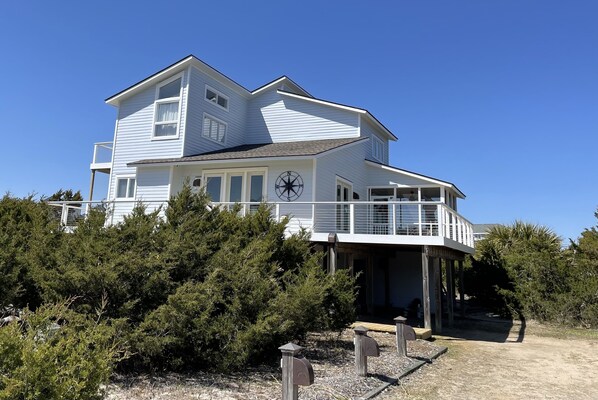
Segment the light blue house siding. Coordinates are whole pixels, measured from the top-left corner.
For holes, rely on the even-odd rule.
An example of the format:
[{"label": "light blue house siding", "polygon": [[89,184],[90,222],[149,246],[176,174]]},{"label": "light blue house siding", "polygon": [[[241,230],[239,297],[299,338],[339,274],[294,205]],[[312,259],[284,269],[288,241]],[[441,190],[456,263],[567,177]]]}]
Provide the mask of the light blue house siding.
[{"label": "light blue house siding", "polygon": [[145,202],[150,210],[155,208],[160,202],[169,197],[170,183],[170,167],[143,167],[138,169],[137,176],[136,201]]},{"label": "light blue house siding", "polygon": [[[226,86],[195,68],[191,68],[191,74],[189,94],[189,114],[187,120],[187,129],[185,135],[184,156],[191,155],[212,151],[220,150],[226,147],[233,147],[243,144],[246,130],[245,122],[247,114],[247,98]],[[202,136],[204,117],[204,112],[227,124],[226,139],[224,145]],[[213,103],[205,100],[206,84],[224,95],[228,98],[228,111]]]},{"label": "light blue house siding", "polygon": [[368,186],[384,186],[393,185],[396,183],[403,185],[416,186],[424,186],[432,184],[428,181],[396,172],[365,164],[366,167]]},{"label": "light blue house siding", "polygon": [[277,92],[275,87],[252,98],[249,104],[246,143],[273,143],[280,142],[317,140],[356,137],[358,136],[358,117],[356,113],[340,109],[286,96]]},{"label": "light blue house siding", "polygon": [[[370,141],[366,153],[366,159],[374,160],[378,161],[382,163],[388,164],[389,156],[388,158],[389,150],[389,143],[387,138],[379,133],[377,129],[365,118],[361,118],[361,136],[369,137]],[[378,159],[374,158],[373,154],[374,138],[376,138],[382,142],[383,146],[383,155],[382,159]]]},{"label": "light blue house siding", "polygon": [[369,141],[364,141],[349,145],[324,155],[318,158],[316,164],[316,178],[317,176],[315,201],[336,201],[336,186],[337,178],[350,182],[353,188],[352,191],[359,195],[359,200],[367,200],[367,186],[368,184],[365,163],[363,162],[366,150],[369,145]]},{"label": "light blue house siding", "polygon": [[159,140],[153,139],[154,119],[154,104],[157,88],[153,86],[133,96],[122,101],[119,106],[113,153],[113,163],[110,181],[108,198],[115,198],[114,190],[117,178],[127,175],[135,175],[136,168],[127,166],[128,163],[144,158],[159,158],[178,157],[182,154],[183,142],[182,138],[185,127],[186,102],[187,86],[185,77],[183,77],[183,86],[179,119],[179,137]]}]

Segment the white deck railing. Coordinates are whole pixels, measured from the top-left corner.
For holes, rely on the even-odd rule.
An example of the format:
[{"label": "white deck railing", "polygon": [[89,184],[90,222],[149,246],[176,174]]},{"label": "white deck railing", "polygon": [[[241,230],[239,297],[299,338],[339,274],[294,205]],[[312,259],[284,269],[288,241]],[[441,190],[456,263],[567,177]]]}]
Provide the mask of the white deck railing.
[{"label": "white deck railing", "polygon": [[[401,242],[400,237],[436,237],[445,238],[473,248],[473,227],[469,221],[443,203],[437,202],[400,202],[359,201],[355,202],[277,202],[269,203],[274,219],[278,221],[285,217],[289,218],[288,230],[293,233],[303,227],[313,233],[329,234],[370,235],[373,242],[380,236],[397,238],[396,242]],[[128,214],[137,201],[99,202],[47,202],[52,206],[61,208],[60,217],[61,223],[66,226],[73,226],[79,218],[84,218],[90,207],[102,205],[108,212],[107,223],[121,222],[123,216]],[[239,203],[241,207],[241,212],[246,213],[258,207],[260,203]],[[166,202],[142,202],[150,210],[165,206]],[[235,203],[213,203],[213,205],[223,207],[232,207]]]},{"label": "white deck railing", "polygon": [[111,164],[112,160],[113,148],[113,142],[99,142],[94,144],[94,149],[91,167],[99,169]]}]

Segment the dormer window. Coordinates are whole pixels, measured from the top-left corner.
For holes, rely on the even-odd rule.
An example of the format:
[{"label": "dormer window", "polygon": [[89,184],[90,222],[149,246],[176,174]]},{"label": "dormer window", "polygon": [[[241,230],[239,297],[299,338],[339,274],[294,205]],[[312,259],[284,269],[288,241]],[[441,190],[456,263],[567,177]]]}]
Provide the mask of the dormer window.
[{"label": "dormer window", "polygon": [[228,97],[218,91],[207,85],[206,84],[205,99],[207,101],[215,104],[223,109],[228,111]]},{"label": "dormer window", "polygon": [[178,129],[180,110],[180,103],[182,80],[182,76],[179,75],[164,82],[157,87],[155,106],[154,130],[153,134],[154,138],[169,138],[178,136]]},{"label": "dormer window", "polygon": [[372,157],[381,162],[384,162],[384,143],[376,136],[372,136]]}]

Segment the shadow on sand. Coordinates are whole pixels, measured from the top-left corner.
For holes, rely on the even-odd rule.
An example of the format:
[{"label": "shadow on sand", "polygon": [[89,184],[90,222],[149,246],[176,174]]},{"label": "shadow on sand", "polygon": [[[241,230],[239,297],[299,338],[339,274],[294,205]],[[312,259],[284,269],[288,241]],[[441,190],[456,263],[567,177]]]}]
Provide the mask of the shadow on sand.
[{"label": "shadow on sand", "polygon": [[[506,342],[523,342],[526,328],[526,323],[524,319],[520,320],[505,319],[481,310],[473,310],[467,313],[465,319],[455,316],[453,326],[449,328],[447,319],[443,318],[442,334],[433,333],[433,336],[443,336],[443,340],[474,340],[503,343]],[[394,321],[390,318],[377,316],[360,316],[358,320],[363,321],[394,325]],[[414,327],[423,327],[423,321],[408,319],[406,323]],[[434,321],[432,317],[433,328],[433,332],[435,332]]]},{"label": "shadow on sand", "polygon": [[452,327],[448,327],[447,321],[443,321],[444,323],[441,336],[446,340],[472,340],[502,343],[509,342],[523,342],[526,328],[526,323],[524,319],[520,320],[512,320],[499,318],[492,316],[487,316],[471,315],[464,318],[456,318]]}]

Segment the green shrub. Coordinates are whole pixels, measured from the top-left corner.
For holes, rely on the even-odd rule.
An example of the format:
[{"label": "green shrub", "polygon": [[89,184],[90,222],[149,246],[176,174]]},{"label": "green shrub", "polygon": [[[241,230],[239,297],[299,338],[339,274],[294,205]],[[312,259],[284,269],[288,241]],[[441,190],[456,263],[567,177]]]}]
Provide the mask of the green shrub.
[{"label": "green shrub", "polygon": [[[7,236],[3,239],[9,250],[0,248],[0,260],[6,260],[4,269],[19,290],[4,294],[4,299],[18,299],[22,305],[34,298],[33,306],[76,296],[73,311],[93,317],[97,308],[102,307],[105,316],[113,321],[122,321],[122,335],[130,341],[135,355],[118,365],[124,369],[150,368],[159,369],[181,369],[191,366],[224,369],[268,361],[278,356],[277,347],[288,341],[302,338],[310,330],[341,329],[354,320],[355,281],[346,272],[340,272],[334,276],[327,275],[321,267],[321,255],[312,253],[308,234],[304,232],[289,236],[285,234],[287,220],[276,222],[265,204],[241,217],[241,206],[226,208],[210,207],[206,193],[193,194],[187,185],[171,200],[163,211],[148,212],[140,203],[120,224],[106,226],[104,210],[93,210],[87,219],[79,221],[73,233],[65,234],[43,204],[27,199],[6,199],[7,212],[6,220],[18,242]],[[22,213],[36,217],[21,218]]]},{"label": "green shrub", "polygon": [[90,320],[69,310],[65,302],[57,305],[40,307],[35,313],[25,310],[22,320],[18,322],[14,321],[0,328],[0,399],[21,400],[57,400],[61,399],[78,400],[89,400],[104,398],[100,387],[109,380],[114,363],[123,355],[121,345],[115,338],[116,332],[115,328],[100,322]]}]

